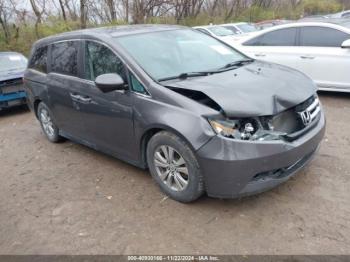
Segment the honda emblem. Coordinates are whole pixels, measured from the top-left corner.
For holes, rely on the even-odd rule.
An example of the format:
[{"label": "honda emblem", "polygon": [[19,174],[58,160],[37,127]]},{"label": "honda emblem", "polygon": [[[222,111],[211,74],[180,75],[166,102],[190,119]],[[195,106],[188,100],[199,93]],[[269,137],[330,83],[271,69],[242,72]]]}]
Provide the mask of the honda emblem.
[{"label": "honda emblem", "polygon": [[305,111],[299,112],[298,113],[304,125],[307,126],[311,123],[312,119],[311,120],[311,115],[310,111],[306,110]]}]

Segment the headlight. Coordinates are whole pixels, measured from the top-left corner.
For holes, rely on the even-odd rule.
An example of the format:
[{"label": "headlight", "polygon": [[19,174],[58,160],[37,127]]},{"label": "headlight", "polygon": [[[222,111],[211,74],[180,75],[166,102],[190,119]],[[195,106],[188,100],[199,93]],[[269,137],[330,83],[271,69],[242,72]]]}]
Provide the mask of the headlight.
[{"label": "headlight", "polygon": [[221,120],[213,119],[209,119],[209,122],[213,128],[216,133],[225,137],[238,139],[245,140],[250,140],[259,128],[257,121],[253,119],[229,120],[231,119]]},{"label": "headlight", "polygon": [[209,120],[209,122],[213,128],[216,133],[223,136],[228,137],[234,137],[234,135],[237,130],[237,122],[232,120]]},{"label": "headlight", "polygon": [[276,132],[269,130],[264,129],[260,122],[259,118],[250,118],[246,119],[241,119],[233,120],[227,119],[223,120],[213,119],[209,119],[209,123],[217,134],[229,138],[243,140],[258,140],[262,141],[271,140],[276,140],[281,139],[282,133]]}]

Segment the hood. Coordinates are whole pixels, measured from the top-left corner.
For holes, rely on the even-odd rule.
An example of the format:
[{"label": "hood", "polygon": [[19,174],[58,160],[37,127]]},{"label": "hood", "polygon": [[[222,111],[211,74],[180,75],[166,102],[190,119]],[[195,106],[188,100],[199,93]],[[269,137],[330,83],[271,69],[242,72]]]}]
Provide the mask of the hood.
[{"label": "hood", "polygon": [[256,61],[255,62],[237,69],[204,77],[195,77],[180,81],[173,82],[169,82],[165,85],[175,91],[177,90],[181,93],[189,93],[189,91],[199,94],[203,94],[218,104],[228,117],[250,117],[274,115],[297,105],[305,101],[313,95],[316,91],[316,87],[312,80],[307,77],[303,74],[295,70],[280,65]]},{"label": "hood", "polygon": [[21,70],[9,71],[1,71],[0,74],[0,81],[4,81],[12,79],[21,78],[24,76],[24,71],[22,68]]}]

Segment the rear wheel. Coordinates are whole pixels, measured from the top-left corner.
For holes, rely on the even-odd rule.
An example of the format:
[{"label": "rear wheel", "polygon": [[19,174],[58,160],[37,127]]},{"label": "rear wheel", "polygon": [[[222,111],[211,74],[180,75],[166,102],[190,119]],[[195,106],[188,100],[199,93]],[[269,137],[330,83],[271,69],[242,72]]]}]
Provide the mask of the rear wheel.
[{"label": "rear wheel", "polygon": [[56,143],[61,141],[63,139],[62,138],[59,134],[59,130],[55,124],[52,118],[50,111],[46,105],[42,102],[40,102],[39,106],[38,104],[37,115],[39,120],[43,131],[50,142]]},{"label": "rear wheel", "polygon": [[190,202],[195,200],[203,194],[204,189],[202,176],[196,159],[192,151],[183,139],[169,132],[160,132],[152,137],[148,144],[147,151],[147,161],[152,176],[158,184],[164,193],[173,199],[182,202]]}]

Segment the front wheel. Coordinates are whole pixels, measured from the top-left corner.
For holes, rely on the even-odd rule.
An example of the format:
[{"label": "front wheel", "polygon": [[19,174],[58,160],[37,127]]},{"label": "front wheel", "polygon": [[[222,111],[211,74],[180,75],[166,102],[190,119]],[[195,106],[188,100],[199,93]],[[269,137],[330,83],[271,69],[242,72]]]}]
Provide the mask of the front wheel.
[{"label": "front wheel", "polygon": [[37,115],[43,131],[50,142],[56,143],[61,141],[63,139],[62,138],[59,134],[59,130],[55,124],[49,109],[48,108],[45,103],[41,102],[38,106],[37,113]]},{"label": "front wheel", "polygon": [[149,142],[147,148],[147,161],[152,176],[158,184],[164,193],[173,199],[182,202],[190,202],[195,200],[203,194],[204,188],[202,176],[199,167],[198,163],[192,151],[183,139],[180,138],[172,133],[163,131],[153,136]]}]

